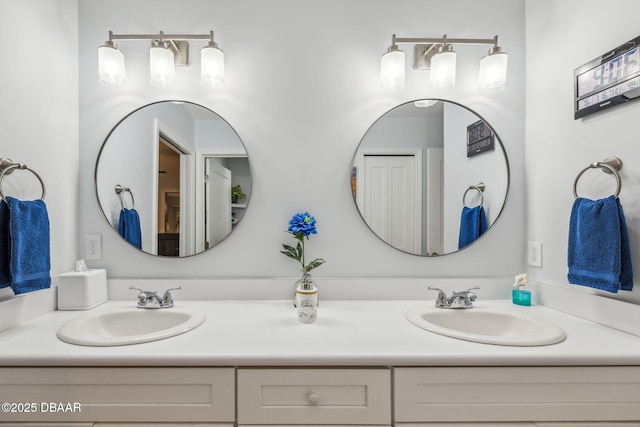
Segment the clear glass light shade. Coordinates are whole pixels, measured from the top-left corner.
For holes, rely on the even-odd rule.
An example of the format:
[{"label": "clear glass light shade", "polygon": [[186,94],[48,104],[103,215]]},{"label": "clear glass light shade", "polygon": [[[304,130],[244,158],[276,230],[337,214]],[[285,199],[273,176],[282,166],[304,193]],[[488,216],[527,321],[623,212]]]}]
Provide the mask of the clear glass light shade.
[{"label": "clear glass light shade", "polygon": [[114,46],[106,45],[98,47],[99,82],[104,85],[110,87],[118,87],[123,86],[126,82],[125,66],[123,53]]},{"label": "clear glass light shade", "polygon": [[162,88],[172,87],[175,83],[175,74],[174,55],[172,51],[162,45],[152,46],[150,50],[150,81],[152,85]]},{"label": "clear glass light shade", "polygon": [[481,60],[478,78],[478,91],[484,93],[491,93],[500,91],[505,88],[506,82],[508,58],[508,54],[504,52],[497,52],[486,56]]},{"label": "clear glass light shade", "polygon": [[391,50],[385,53],[381,58],[380,87],[386,89],[393,89],[398,90],[404,88],[405,84],[405,54],[402,50]]},{"label": "clear glass light shade", "polygon": [[216,47],[211,45],[201,48],[201,78],[202,84],[206,87],[213,88],[218,87],[223,85],[225,80],[224,57],[223,51]]},{"label": "clear glass light shade", "polygon": [[441,92],[452,90],[455,88],[456,66],[456,53],[453,51],[444,51],[434,55],[431,59],[430,76],[430,88],[436,91]]}]

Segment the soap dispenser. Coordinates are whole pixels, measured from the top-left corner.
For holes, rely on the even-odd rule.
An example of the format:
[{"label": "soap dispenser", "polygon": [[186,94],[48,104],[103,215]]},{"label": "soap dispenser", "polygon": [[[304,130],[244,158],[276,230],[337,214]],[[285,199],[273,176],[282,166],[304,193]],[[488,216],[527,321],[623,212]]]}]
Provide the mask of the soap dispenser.
[{"label": "soap dispenser", "polygon": [[524,289],[524,285],[527,283],[528,277],[527,273],[523,273],[515,276],[515,282],[513,285],[514,289],[512,291],[512,302],[517,305],[526,306],[531,306],[531,292]]}]

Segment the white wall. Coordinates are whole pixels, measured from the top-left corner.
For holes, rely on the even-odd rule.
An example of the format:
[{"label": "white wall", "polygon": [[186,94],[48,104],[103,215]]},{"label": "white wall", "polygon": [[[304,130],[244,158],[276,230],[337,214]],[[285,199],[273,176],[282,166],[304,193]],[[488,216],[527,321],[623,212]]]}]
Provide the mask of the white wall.
[{"label": "white wall", "polygon": [[[527,53],[527,92],[526,163],[528,240],[543,242],[543,268],[529,267],[530,276],[539,281],[586,292],[595,292],[587,288],[567,284],[567,241],[570,211],[574,198],[572,193],[575,176],[591,163],[613,155],[620,157],[624,163],[621,174],[623,184],[620,199],[624,209],[630,234],[635,278],[640,276],[640,148],[638,142],[637,124],[640,111],[640,101],[636,101],[588,116],[580,120],[573,120],[573,70],[580,66],[639,35],[637,17],[640,13],[640,2],[633,0],[611,0],[605,3],[594,0],[526,0]],[[593,199],[610,195],[615,189],[615,179],[596,170],[587,172],[580,181],[579,195]],[[640,287],[636,285],[635,291],[616,294],[601,293],[605,296],[640,302]]]},{"label": "white wall", "polygon": [[[49,214],[51,230],[51,277],[74,268],[78,237],[78,54],[78,23],[77,0],[0,0],[0,39],[3,45],[3,57],[0,69],[0,157],[8,157],[25,164],[39,174],[45,183],[47,192],[45,200]],[[3,182],[3,188],[7,195],[25,199],[40,198],[41,190],[38,181],[27,172],[16,171]]]},{"label": "white wall", "polygon": [[[318,277],[444,277],[511,276],[525,269],[523,144],[524,130],[524,0],[461,0],[446,2],[435,0],[369,0],[300,2],[292,0],[226,2],[219,0],[160,1],[86,0],[79,2],[80,30],[80,111],[81,213],[79,246],[84,233],[102,233],[104,246],[104,261],[91,263],[91,267],[107,267],[110,277],[296,277],[299,273],[295,263],[278,252],[283,244],[293,241],[284,231],[293,213],[307,210],[317,217],[319,232],[307,244],[310,257],[323,257],[328,261],[314,273]],[[361,220],[351,196],[350,183],[351,160],[358,143],[371,124],[390,108],[413,99],[433,97],[426,84],[428,73],[411,71],[408,63],[406,88],[398,93],[383,93],[379,88],[379,58],[386,50],[394,32],[400,37],[491,37],[497,33],[510,58],[507,91],[482,97],[475,92],[478,62],[487,51],[486,47],[459,47],[457,90],[443,97],[465,104],[487,119],[503,138],[512,168],[512,187],[504,214],[487,238],[460,253],[437,258],[421,258],[396,251],[378,239]],[[170,98],[185,99],[202,104],[224,117],[236,130],[246,146],[252,167],[253,184],[250,204],[243,219],[228,239],[204,254],[184,259],[159,259],[137,252],[117,237],[103,219],[93,195],[93,167],[100,145],[111,128],[126,114],[144,104]],[[109,29],[117,33],[150,33],[154,32],[205,33],[213,29],[226,57],[227,85],[219,90],[204,89],[199,83],[198,42],[192,42],[192,67],[177,70],[177,86],[165,91],[148,85],[148,42],[119,42],[127,60],[128,86],[120,91],[101,86],[97,81],[96,48],[105,42]],[[414,46],[406,46],[409,63]]]}]

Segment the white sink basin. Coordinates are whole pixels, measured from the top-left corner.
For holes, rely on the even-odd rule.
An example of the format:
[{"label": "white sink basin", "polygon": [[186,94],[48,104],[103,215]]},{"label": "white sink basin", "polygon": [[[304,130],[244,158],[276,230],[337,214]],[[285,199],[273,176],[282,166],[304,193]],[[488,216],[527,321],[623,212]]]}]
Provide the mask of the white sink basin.
[{"label": "white sink basin", "polygon": [[114,346],[134,344],[159,340],[175,336],[189,331],[201,325],[206,319],[206,314],[198,308],[186,306],[175,306],[171,308],[155,309],[141,309],[133,307],[112,307],[97,309],[72,319],[63,325],[57,332],[57,337],[63,341],[73,344],[88,346]]},{"label": "white sink basin", "polygon": [[485,307],[476,307],[469,309],[444,309],[425,305],[421,305],[409,309],[405,315],[408,321],[417,326],[428,331],[454,338],[481,343],[509,346],[541,346],[559,343],[566,338],[565,332],[556,325],[536,316],[505,308]]}]

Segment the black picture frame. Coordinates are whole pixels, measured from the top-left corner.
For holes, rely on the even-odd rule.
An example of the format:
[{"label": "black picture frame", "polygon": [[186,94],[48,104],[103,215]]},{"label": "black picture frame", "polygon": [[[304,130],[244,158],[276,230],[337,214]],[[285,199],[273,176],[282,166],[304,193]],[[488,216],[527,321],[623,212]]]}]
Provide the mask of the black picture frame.
[{"label": "black picture frame", "polygon": [[495,135],[492,129],[482,120],[478,120],[467,127],[467,158],[468,158],[486,151],[493,150],[495,146]]},{"label": "black picture frame", "polygon": [[577,120],[590,114],[598,112],[634,99],[640,96],[640,36],[631,40],[579,67],[574,70],[574,119]]}]

